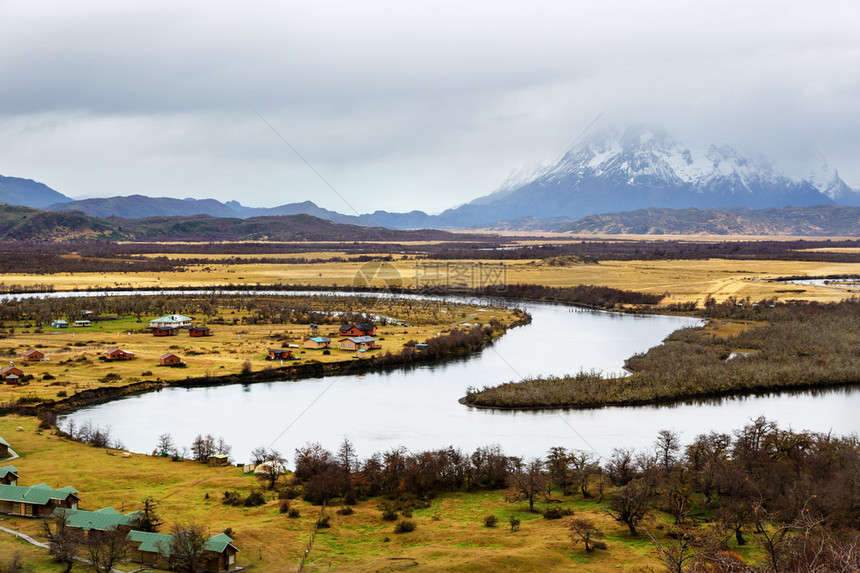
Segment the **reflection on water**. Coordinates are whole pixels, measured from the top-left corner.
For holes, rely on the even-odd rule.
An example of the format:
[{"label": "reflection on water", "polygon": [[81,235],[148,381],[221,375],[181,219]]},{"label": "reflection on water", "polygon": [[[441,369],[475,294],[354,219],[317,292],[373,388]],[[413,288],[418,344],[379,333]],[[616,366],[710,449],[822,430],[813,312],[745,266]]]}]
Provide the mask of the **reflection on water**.
[{"label": "reflection on water", "polygon": [[467,386],[482,387],[529,376],[572,373],[581,369],[620,373],[624,359],[661,342],[672,331],[699,321],[682,317],[628,315],[573,309],[557,304],[524,304],[533,317],[533,324],[515,329],[476,356],[433,366],[419,366],[385,372],[280,382],[186,389],[172,388],[88,408],[72,414],[77,424],[89,420],[101,426],[111,425],[112,434],[133,451],[151,452],[160,433],[170,432],[178,444],[189,445],[199,432],[220,435],[233,445],[236,461],[246,460],[251,449],[260,445],[276,448],[291,458],[293,449],[313,440],[332,450],[347,436],[362,456],[402,445],[414,450],[454,446],[467,450],[497,442],[511,455],[543,455],[550,447],[591,448],[606,456],[615,447],[649,447],[659,429],[668,428],[680,432],[685,441],[710,430],[730,432],[762,414],[796,429],[850,433],[860,430],[856,415],[860,394],[857,388],[733,398],[667,406],[619,407],[585,410],[523,412],[473,409],[457,404]]}]

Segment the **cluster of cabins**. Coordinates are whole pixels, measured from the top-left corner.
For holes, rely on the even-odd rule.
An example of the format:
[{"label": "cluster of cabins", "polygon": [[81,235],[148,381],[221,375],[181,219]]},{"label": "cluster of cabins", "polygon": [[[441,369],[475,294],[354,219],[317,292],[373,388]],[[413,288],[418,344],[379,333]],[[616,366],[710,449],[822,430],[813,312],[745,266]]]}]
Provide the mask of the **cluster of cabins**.
[{"label": "cluster of cabins", "polygon": [[[381,348],[381,346],[373,336],[376,334],[377,328],[374,324],[344,324],[339,329],[338,333],[342,338],[339,343],[340,349],[353,351],[362,350],[368,350]],[[317,337],[307,338],[304,343],[305,348],[319,349],[320,348],[330,348],[332,343],[329,337]]]},{"label": "cluster of cabins", "polygon": [[[172,535],[135,530],[134,525],[141,512],[123,514],[111,507],[90,511],[78,509],[80,498],[76,489],[70,486],[55,490],[46,484],[30,486],[18,486],[18,470],[13,466],[0,467],[0,513],[9,515],[44,518],[62,516],[66,518],[66,526],[85,540],[92,536],[115,530],[125,535],[131,546],[131,561],[164,569],[169,567],[172,542]],[[227,572],[236,569],[236,555],[239,551],[233,543],[233,539],[226,534],[222,533],[206,539],[204,546],[201,571],[215,573]],[[0,448],[0,460],[5,457]],[[6,447],[8,456],[8,444],[0,439]]]}]

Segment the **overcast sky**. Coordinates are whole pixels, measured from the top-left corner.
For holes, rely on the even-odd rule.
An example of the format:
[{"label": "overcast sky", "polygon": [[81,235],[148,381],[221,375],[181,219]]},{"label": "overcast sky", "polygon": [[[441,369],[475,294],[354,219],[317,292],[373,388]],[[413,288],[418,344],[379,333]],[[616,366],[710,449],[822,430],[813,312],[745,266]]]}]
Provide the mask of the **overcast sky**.
[{"label": "overcast sky", "polygon": [[310,199],[324,207],[351,214],[351,210],[281,139],[288,141],[356,210],[441,210],[495,190],[514,169],[553,159],[605,109],[594,128],[642,123],[664,128],[689,145],[724,143],[760,151],[787,163],[820,151],[852,187],[860,189],[860,1],[840,1],[541,1],[291,1],[253,2],[0,0],[0,174],[39,180],[69,196],[149,195],[237,200],[249,206],[271,206]]}]

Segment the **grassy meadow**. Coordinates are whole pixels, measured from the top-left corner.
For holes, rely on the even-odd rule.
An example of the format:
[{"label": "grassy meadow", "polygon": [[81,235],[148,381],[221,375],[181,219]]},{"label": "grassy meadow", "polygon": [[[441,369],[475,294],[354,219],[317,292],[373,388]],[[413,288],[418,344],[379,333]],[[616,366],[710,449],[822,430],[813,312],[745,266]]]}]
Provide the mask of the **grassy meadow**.
[{"label": "grassy meadow", "polygon": [[[577,495],[563,497],[556,491],[554,503],[537,502],[538,511],[550,506],[570,509],[578,516],[593,517],[605,533],[609,550],[589,553],[571,541],[565,520],[548,520],[528,511],[527,502],[508,503],[504,491],[442,494],[432,500],[430,507],[414,511],[411,519],[418,525],[412,533],[394,534],[394,523],[382,520],[377,498],[358,502],[352,515],[337,515],[337,505],[326,508],[332,527],[319,530],[305,571],[391,571],[403,568],[418,571],[560,570],[575,567],[578,571],[601,572],[632,569],[656,563],[648,537],[630,538],[626,527],[611,520],[602,505]],[[37,418],[8,416],[0,418],[0,433],[21,457],[11,462],[20,470],[20,486],[44,482],[56,488],[71,485],[80,490],[81,509],[95,510],[109,505],[124,512],[137,510],[146,496],[157,498],[167,531],[172,523],[193,520],[205,524],[213,536],[230,526],[240,551],[237,565],[256,571],[296,571],[321,509],[296,498],[289,506],[299,510],[299,518],[290,518],[279,512],[279,502],[267,491],[267,504],[255,508],[233,507],[219,503],[224,491],[237,490],[245,494],[259,487],[253,477],[236,467],[211,468],[200,463],[134,454],[128,458],[61,438],[48,431],[39,431]],[[0,534],[0,554],[4,559],[16,552],[37,571],[54,571],[45,550],[26,545],[7,534]],[[0,525],[38,537],[40,520],[0,515]],[[669,524],[669,518],[658,513],[646,527],[657,531]],[[500,518],[497,527],[484,527],[483,518],[491,514]],[[511,516],[521,519],[520,531],[512,532],[507,522]]]},{"label": "grassy meadow", "polygon": [[[797,275],[818,276],[845,274],[860,274],[860,264],[817,261],[802,261],[703,259],[697,260],[602,261],[597,264],[571,264],[567,266],[552,266],[541,260],[481,260],[483,264],[505,265],[507,283],[527,283],[551,286],[569,286],[588,284],[659,294],[669,294],[662,304],[697,301],[700,305],[708,294],[719,301],[730,297],[759,299],[772,297],[827,301],[838,300],[845,296],[846,290],[830,286],[806,286],[788,285],[767,280],[783,276]],[[60,273],[48,275],[5,273],[2,281],[8,284],[35,285],[49,282],[57,290],[112,288],[140,288],[223,287],[229,285],[249,285],[294,284],[318,286],[349,287],[364,263],[356,262],[322,262],[303,264],[277,264],[273,263],[193,265],[185,272],[135,273]],[[404,285],[411,286],[417,283],[416,261],[408,259],[391,262],[403,278]],[[440,261],[424,260],[422,264],[470,263],[479,261]]]},{"label": "grassy meadow", "polygon": [[[250,365],[250,371],[301,364],[309,361],[330,362],[355,360],[356,352],[339,349],[339,323],[319,325],[317,335],[332,338],[332,347],[327,354],[323,349],[304,349],[302,343],[313,333],[307,324],[244,324],[249,312],[219,307],[216,313],[208,317],[191,317],[210,324],[212,336],[191,338],[185,329],[173,336],[153,336],[147,328],[149,317],[138,320],[132,316],[105,316],[88,327],[57,328],[7,324],[15,332],[0,340],[0,353],[34,379],[23,385],[0,384],[0,402],[21,399],[60,399],[84,390],[112,385],[120,386],[144,380],[168,382],[192,377],[215,376],[241,373]],[[411,341],[422,342],[456,326],[490,322],[494,319],[506,324],[513,321],[512,313],[507,308],[481,308],[466,305],[442,304],[432,308],[415,305],[401,307],[395,300],[387,303],[378,310],[399,320],[409,319],[409,323],[380,325],[375,336],[382,348],[367,352],[368,356],[387,352],[398,353]],[[135,359],[107,362],[99,359],[106,350],[115,346],[135,353]],[[268,349],[290,347],[296,360],[268,360]],[[185,362],[186,367],[172,367],[159,365],[159,356],[173,352]],[[25,362],[20,355],[32,347],[44,352],[49,360],[38,362]]]}]

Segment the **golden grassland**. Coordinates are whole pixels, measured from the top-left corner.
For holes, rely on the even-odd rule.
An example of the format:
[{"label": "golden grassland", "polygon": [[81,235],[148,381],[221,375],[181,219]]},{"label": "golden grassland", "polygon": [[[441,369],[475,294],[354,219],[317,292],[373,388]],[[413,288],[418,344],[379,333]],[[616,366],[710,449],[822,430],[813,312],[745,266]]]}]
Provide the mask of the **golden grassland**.
[{"label": "golden grassland", "polygon": [[[322,362],[350,361],[355,359],[356,352],[339,349],[338,324],[320,324],[317,335],[332,338],[332,347],[326,355],[323,349],[306,349],[301,345],[312,333],[307,324],[211,324],[212,336],[191,338],[184,329],[174,336],[154,336],[147,330],[148,320],[138,321],[131,316],[115,320],[95,321],[91,327],[58,329],[47,326],[39,333],[36,328],[16,328],[15,333],[0,341],[0,349],[26,373],[36,377],[25,385],[0,384],[0,403],[21,398],[58,399],[87,389],[109,386],[122,386],[142,380],[170,382],[192,377],[215,376],[240,373],[249,361],[253,372],[268,368],[301,364],[311,360]],[[505,308],[479,308],[472,306],[447,304],[434,316],[412,316],[418,324],[379,326],[375,336],[382,348],[367,353],[400,352],[410,340],[421,342],[453,327],[466,324],[489,323],[493,318],[509,325],[514,320],[511,311]],[[106,349],[118,347],[135,353],[135,359],[107,362],[98,359]],[[281,349],[286,345],[299,345],[290,349],[298,360],[267,360],[269,348]],[[175,353],[187,364],[185,368],[160,366],[159,357],[167,353]],[[38,362],[25,362],[20,355],[32,347],[44,352],[49,360]],[[246,312],[220,309],[221,314],[212,317],[241,321]],[[102,381],[110,373],[120,378]],[[46,373],[50,375],[49,380],[42,380]]]},{"label": "golden grassland", "polygon": [[[587,554],[582,546],[572,544],[565,520],[548,520],[528,511],[527,502],[507,503],[504,491],[448,493],[433,499],[430,507],[412,512],[416,530],[406,534],[393,534],[393,523],[382,521],[377,499],[358,502],[352,515],[337,515],[335,506],[326,509],[333,527],[318,531],[306,571],[391,571],[407,568],[417,571],[577,570],[587,572],[603,572],[657,565],[648,537],[630,538],[626,527],[611,520],[603,506],[579,496],[555,496],[559,503],[537,502],[537,510],[553,506],[572,509],[576,515],[594,518],[607,536],[608,550]],[[300,518],[290,519],[280,512],[273,494],[267,493],[267,504],[256,508],[234,507],[219,503],[224,491],[237,490],[246,494],[259,485],[239,467],[210,468],[201,463],[135,454],[128,458],[61,438],[49,431],[39,432],[37,419],[30,417],[0,416],[0,432],[21,457],[12,461],[19,470],[21,486],[44,482],[53,487],[73,486],[80,491],[81,509],[95,510],[109,505],[124,512],[140,509],[140,501],[150,495],[159,501],[166,532],[172,523],[194,521],[205,525],[212,535],[231,527],[239,552],[238,565],[256,571],[295,571],[321,509],[297,499],[289,504],[300,511]],[[8,534],[0,533],[0,555],[9,556],[17,550],[36,571],[52,571],[44,550],[24,546]],[[38,537],[40,521],[30,518],[0,516],[0,525]],[[667,516],[658,513],[643,527],[656,533],[670,524]],[[491,513],[501,520],[496,528],[483,527],[483,518]],[[520,531],[512,532],[507,524],[510,515],[521,519]]]},{"label": "golden grassland", "polygon": [[[699,260],[602,261],[598,264],[573,264],[561,267],[549,265],[540,261],[419,261],[423,265],[436,265],[443,273],[449,263],[479,263],[485,265],[504,265],[507,283],[530,283],[561,287],[588,284],[659,294],[669,294],[662,304],[694,301],[701,303],[708,294],[721,301],[729,297],[760,299],[768,298],[830,301],[844,299],[847,290],[831,286],[800,286],[774,282],[768,279],[792,275],[818,276],[848,274],[860,274],[860,264],[801,261],[749,261],[718,259]],[[350,286],[364,263],[352,262],[326,262],[314,264],[255,264],[243,265],[213,264],[192,266],[187,272],[137,273],[61,273],[49,275],[21,274],[4,274],[2,281],[7,284],[32,285],[50,283],[57,290],[112,288],[142,288],[223,287],[229,285],[250,285],[293,284],[340,287]],[[421,271],[414,260],[398,260],[393,262],[407,287],[416,285]]]}]

